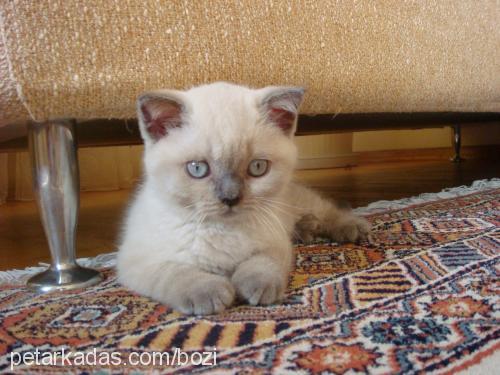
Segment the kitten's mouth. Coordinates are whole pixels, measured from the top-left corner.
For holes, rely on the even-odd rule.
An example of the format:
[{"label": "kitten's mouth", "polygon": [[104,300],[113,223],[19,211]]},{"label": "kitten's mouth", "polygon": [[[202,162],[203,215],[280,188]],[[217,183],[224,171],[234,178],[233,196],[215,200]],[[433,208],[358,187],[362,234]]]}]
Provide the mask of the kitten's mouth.
[{"label": "kitten's mouth", "polygon": [[235,216],[238,215],[241,211],[238,207],[232,206],[234,207],[229,207],[225,208],[221,214],[222,217],[225,218],[230,218]]},{"label": "kitten's mouth", "polygon": [[235,215],[236,213],[235,211],[232,207],[228,207],[222,214],[222,216],[226,217]]}]

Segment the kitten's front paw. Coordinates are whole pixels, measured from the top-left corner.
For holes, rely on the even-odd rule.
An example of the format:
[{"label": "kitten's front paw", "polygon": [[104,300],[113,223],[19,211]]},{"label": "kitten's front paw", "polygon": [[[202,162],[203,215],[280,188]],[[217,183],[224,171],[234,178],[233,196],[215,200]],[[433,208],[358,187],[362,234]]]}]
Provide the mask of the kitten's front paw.
[{"label": "kitten's front paw", "polygon": [[333,239],[339,242],[354,242],[361,241],[369,239],[369,237],[371,226],[369,222],[363,218],[350,214],[342,217],[333,224],[329,231],[332,238]]},{"label": "kitten's front paw", "polygon": [[191,280],[183,286],[174,286],[180,289],[175,292],[179,294],[171,306],[186,314],[207,315],[221,312],[227,307],[231,306],[235,297],[235,291],[233,286],[227,278],[218,275],[206,274]]},{"label": "kitten's front paw", "polygon": [[[234,273],[231,280],[237,291],[238,295],[246,300],[250,305],[268,305],[282,300],[284,292],[286,286],[280,271],[278,270],[271,270],[267,267],[263,269],[255,269],[251,266],[246,265],[242,265]],[[268,267],[272,269],[277,267]]]}]

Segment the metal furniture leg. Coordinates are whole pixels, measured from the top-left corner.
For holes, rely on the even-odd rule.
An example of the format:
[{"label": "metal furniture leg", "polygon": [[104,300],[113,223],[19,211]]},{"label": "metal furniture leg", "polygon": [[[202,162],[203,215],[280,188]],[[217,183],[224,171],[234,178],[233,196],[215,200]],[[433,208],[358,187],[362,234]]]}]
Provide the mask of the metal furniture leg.
[{"label": "metal furniture leg", "polygon": [[453,137],[453,143],[455,155],[450,159],[452,162],[457,163],[464,161],[464,159],[460,157],[461,145],[461,125],[456,123],[453,127],[454,134]]},{"label": "metal furniture leg", "polygon": [[52,261],[51,266],[45,271],[32,277],[28,282],[29,286],[41,292],[45,292],[87,287],[99,282],[102,278],[98,271],[79,266],[75,261],[76,230],[79,207],[79,177],[77,153],[74,130],[74,122],[67,120],[58,120],[44,123],[33,123],[29,125],[29,147],[31,156],[34,190],[42,222],[50,250]]}]

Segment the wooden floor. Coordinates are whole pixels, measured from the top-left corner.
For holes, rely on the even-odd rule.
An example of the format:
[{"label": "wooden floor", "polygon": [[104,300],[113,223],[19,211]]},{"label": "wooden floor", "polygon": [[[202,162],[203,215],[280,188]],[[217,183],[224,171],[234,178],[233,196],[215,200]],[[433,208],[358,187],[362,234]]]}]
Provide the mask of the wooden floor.
[{"label": "wooden floor", "polygon": [[[444,188],[467,184],[478,179],[500,177],[500,167],[497,162],[481,160],[469,160],[460,165],[453,164],[444,160],[435,161],[413,161],[369,164],[350,168],[299,171],[295,179],[317,188],[326,194],[340,200],[349,202],[353,207],[362,206],[376,200],[389,200],[412,196],[425,192],[437,192]],[[23,268],[27,266],[49,261],[49,252],[34,202],[12,202],[0,206],[0,269]],[[83,193],[81,197],[81,207],[79,221],[77,251],[78,257],[87,257],[115,250],[121,219],[131,193],[130,191]]]}]

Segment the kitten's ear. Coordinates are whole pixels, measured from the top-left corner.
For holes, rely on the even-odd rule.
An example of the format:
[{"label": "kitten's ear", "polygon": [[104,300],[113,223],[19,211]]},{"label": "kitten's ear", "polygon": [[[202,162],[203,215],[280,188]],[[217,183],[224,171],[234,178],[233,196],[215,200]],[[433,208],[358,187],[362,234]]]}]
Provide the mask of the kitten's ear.
[{"label": "kitten's ear", "polygon": [[182,116],[185,110],[185,105],[182,97],[182,93],[177,91],[165,91],[146,92],[140,96],[137,101],[137,107],[138,117],[141,134],[146,144],[150,143],[154,143],[163,137],[168,134],[169,129],[182,126]]},{"label": "kitten's ear", "polygon": [[295,132],[299,108],[304,96],[305,89],[300,87],[268,87],[263,90],[263,98],[261,103],[261,107],[267,119],[281,129],[287,135],[293,135]]}]

